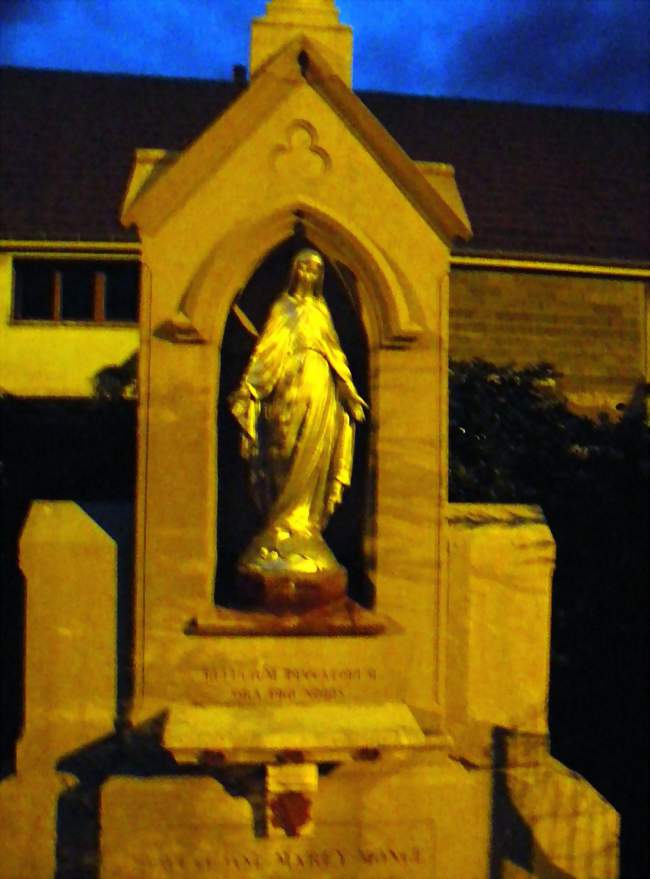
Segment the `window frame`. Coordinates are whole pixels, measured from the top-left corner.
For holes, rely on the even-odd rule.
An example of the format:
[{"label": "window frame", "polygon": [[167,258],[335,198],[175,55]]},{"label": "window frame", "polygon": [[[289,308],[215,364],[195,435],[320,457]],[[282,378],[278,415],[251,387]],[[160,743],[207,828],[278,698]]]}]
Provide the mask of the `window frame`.
[{"label": "window frame", "polygon": [[[89,328],[137,328],[139,324],[140,310],[140,295],[142,264],[138,255],[133,253],[117,254],[91,253],[78,254],[60,253],[16,253],[12,256],[11,269],[11,294],[9,323],[13,326],[35,326],[52,328],[62,326]],[[36,263],[49,264],[50,274],[51,309],[49,317],[22,317],[17,280],[17,270],[20,264],[34,264]],[[118,263],[136,265],[138,272],[135,294],[135,306],[137,315],[135,319],[108,319],[106,315],[108,280],[111,273],[107,270],[110,265]],[[61,315],[63,310],[64,278],[65,268],[89,263],[94,266],[92,282],[92,318],[65,318]]]}]

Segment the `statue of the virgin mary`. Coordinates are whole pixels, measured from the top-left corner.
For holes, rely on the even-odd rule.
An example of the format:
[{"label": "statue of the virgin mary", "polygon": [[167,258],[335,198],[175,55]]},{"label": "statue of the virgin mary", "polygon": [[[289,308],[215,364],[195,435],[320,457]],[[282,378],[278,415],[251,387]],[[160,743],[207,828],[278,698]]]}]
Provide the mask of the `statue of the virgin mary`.
[{"label": "statue of the virgin mary", "polygon": [[323,539],[322,532],[351,478],[354,444],[355,422],[363,421],[366,404],[358,394],[323,295],[324,262],[317,250],[303,249],[293,259],[288,287],[275,301],[237,389],[229,397],[232,412],[241,429],[241,453],[249,464],[253,495],[265,522],[239,560],[238,570],[244,591],[258,604],[275,609],[313,606],[331,601],[345,594],[346,574]]}]

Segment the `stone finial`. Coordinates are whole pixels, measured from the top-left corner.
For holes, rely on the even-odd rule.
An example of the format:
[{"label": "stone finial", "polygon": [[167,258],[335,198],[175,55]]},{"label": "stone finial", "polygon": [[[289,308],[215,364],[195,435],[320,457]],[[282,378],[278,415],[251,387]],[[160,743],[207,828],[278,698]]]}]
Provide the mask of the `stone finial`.
[{"label": "stone finial", "polygon": [[351,85],[352,51],[352,29],[340,23],[339,12],[333,0],[268,0],[265,15],[253,21],[251,41],[250,68],[252,75],[273,55],[296,36],[306,34],[317,42],[323,54],[336,72],[347,85]]},{"label": "stone finial", "polygon": [[308,25],[335,26],[340,24],[338,10],[332,0],[268,0],[265,19],[269,21],[296,23],[300,22]]}]

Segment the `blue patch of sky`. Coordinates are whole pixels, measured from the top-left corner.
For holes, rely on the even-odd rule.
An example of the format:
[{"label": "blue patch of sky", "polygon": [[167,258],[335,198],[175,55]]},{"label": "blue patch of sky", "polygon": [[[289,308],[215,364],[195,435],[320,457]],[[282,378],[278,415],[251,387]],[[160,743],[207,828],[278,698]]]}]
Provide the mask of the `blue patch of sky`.
[{"label": "blue patch of sky", "polygon": [[[361,89],[638,110],[650,110],[650,0],[402,0],[338,0],[342,21],[353,26],[355,42],[354,86]],[[139,0],[106,0],[102,3],[80,0],[5,0],[0,7],[0,63],[33,67],[229,79],[234,64],[247,62],[250,19],[264,12],[264,0]]]}]

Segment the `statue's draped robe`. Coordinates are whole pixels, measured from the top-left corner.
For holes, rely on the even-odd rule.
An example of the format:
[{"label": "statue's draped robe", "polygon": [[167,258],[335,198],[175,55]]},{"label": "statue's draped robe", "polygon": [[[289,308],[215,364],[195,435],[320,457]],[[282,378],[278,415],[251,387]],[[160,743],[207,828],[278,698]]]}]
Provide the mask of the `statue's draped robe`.
[{"label": "statue's draped robe", "polygon": [[[354,443],[354,425],[342,402],[346,387],[354,390],[350,371],[324,298],[310,294],[296,298],[285,291],[275,303],[254,350],[238,390],[232,397],[232,410],[242,429],[242,454],[249,460],[254,493],[267,524],[255,551],[275,553],[283,540],[293,536],[311,537],[323,544],[320,533],[341,497],[343,487],[350,484]],[[329,564],[334,563],[334,557],[326,550]]]}]

